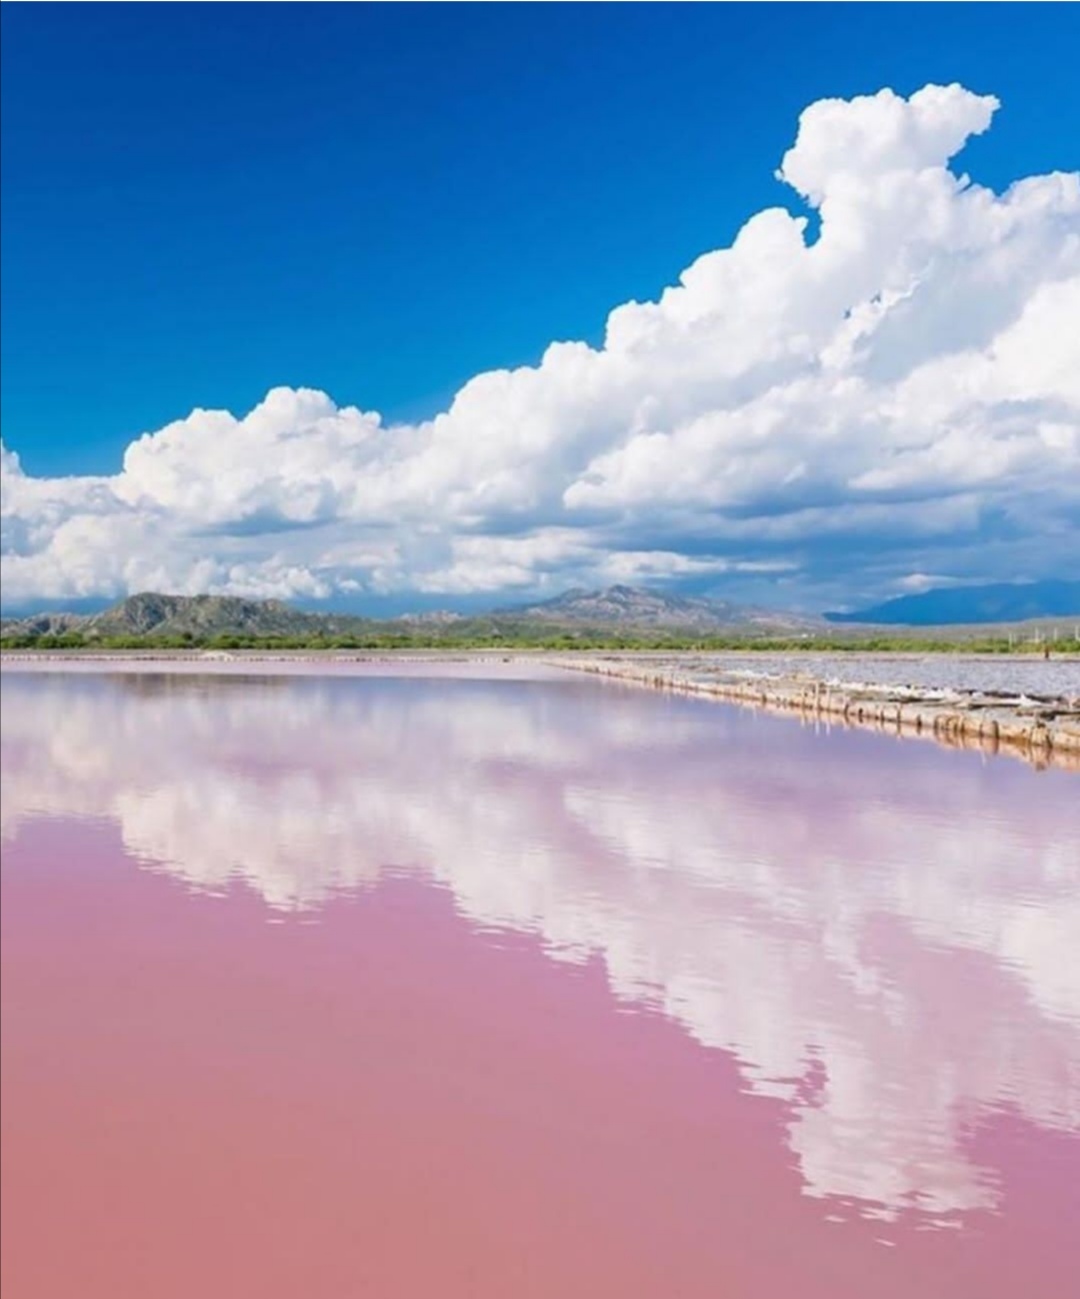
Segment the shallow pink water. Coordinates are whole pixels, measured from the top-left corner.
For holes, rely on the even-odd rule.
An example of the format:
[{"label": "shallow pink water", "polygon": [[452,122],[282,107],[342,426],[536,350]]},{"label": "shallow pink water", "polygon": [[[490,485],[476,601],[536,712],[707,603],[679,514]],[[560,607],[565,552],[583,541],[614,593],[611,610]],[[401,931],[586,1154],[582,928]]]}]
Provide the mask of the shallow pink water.
[{"label": "shallow pink water", "polygon": [[867,1296],[1048,1299],[1072,1294],[1080,1218],[1068,1190],[1080,1182],[1080,893],[1076,777],[857,733],[818,735],[791,722],[589,681],[5,675],[3,681],[3,1292],[6,1299],[205,1296]]}]

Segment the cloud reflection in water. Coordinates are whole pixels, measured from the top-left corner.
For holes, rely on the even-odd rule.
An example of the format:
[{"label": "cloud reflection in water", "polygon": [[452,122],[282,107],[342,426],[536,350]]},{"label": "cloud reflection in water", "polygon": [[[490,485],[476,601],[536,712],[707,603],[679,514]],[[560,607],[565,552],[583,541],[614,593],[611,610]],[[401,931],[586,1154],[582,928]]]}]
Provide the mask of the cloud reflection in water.
[{"label": "cloud reflection in water", "polygon": [[533,933],[560,959],[603,958],[614,994],[625,1003],[658,1006],[702,1044],[734,1053],[749,1091],[782,1098],[806,1194],[852,1202],[883,1217],[916,1207],[934,1220],[996,1204],[995,1182],[972,1158],[970,1133],[988,1114],[1005,1109],[1059,1132],[1080,1129],[1080,815],[1072,777],[857,733],[820,736],[789,721],[588,681],[50,675],[4,674],[2,835],[11,839],[31,817],[111,819],[134,859],[213,892],[241,879],[279,912],[316,911],[340,892],[374,884],[386,870],[416,872],[447,887],[473,926]]}]

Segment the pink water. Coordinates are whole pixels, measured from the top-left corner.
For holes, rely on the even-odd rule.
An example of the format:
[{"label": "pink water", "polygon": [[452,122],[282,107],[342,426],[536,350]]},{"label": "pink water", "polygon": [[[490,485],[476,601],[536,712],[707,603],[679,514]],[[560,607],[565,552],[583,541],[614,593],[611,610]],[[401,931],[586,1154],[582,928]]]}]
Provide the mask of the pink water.
[{"label": "pink water", "polygon": [[593,681],[442,679],[435,668],[404,678],[3,675],[3,1292],[5,1299],[207,1296],[736,1296],[1046,1299],[1075,1293],[1080,1172],[1080,807],[1076,776],[860,733],[817,734],[790,721]]}]

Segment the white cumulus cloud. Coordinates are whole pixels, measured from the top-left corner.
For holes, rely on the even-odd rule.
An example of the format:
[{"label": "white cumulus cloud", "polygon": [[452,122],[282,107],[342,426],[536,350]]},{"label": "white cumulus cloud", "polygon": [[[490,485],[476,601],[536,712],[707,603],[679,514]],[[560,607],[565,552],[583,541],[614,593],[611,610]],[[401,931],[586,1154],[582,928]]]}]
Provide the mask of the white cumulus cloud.
[{"label": "white cumulus cloud", "polygon": [[131,443],[117,474],[47,480],[25,474],[12,451],[3,454],[3,592],[7,604],[121,594],[143,588],[322,598],[345,592],[446,594],[536,589],[607,578],[707,582],[724,573],[762,584],[778,573],[795,593],[900,590],[912,572],[955,577],[1046,575],[1080,534],[1080,174],[1067,172],[1021,179],[999,195],[949,165],[967,139],[988,129],[998,101],[954,85],[815,103],[805,110],[777,176],[792,188],[792,206],[818,214],[813,238],[807,216],[772,207],[749,218],[731,245],[699,257],[655,303],[626,303],[610,313],[602,347],[554,342],[535,366],[482,373],[464,385],[446,411],[417,424],[394,424],[314,390],[277,388],[244,417],[200,409]]}]

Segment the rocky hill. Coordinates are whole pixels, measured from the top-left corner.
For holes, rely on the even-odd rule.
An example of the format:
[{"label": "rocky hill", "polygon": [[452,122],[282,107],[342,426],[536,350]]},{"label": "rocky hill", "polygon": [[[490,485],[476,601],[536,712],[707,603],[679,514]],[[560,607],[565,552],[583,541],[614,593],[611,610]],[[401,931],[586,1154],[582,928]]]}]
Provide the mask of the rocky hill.
[{"label": "rocky hill", "polygon": [[107,610],[93,614],[47,613],[3,622],[3,639],[74,632],[89,638],[124,638],[187,637],[199,641],[223,635],[254,636],[294,636],[345,633],[372,625],[367,620],[346,615],[325,615],[301,612],[278,600],[259,601],[226,596],[186,596],[142,593],[127,598]]},{"label": "rocky hill", "polygon": [[298,634],[315,629],[322,620],[317,616],[303,613],[278,600],[256,601],[236,597],[203,595],[191,597],[143,593],[128,598],[104,612],[86,617],[81,629],[105,636],[176,635],[212,636],[218,634]]},{"label": "rocky hill", "polygon": [[780,611],[697,597],[683,597],[625,585],[616,585],[597,591],[574,589],[550,600],[535,604],[496,611],[496,616],[502,615],[561,626],[616,627],[714,632],[738,630],[766,630],[784,633],[800,631],[821,625],[819,620]]}]

